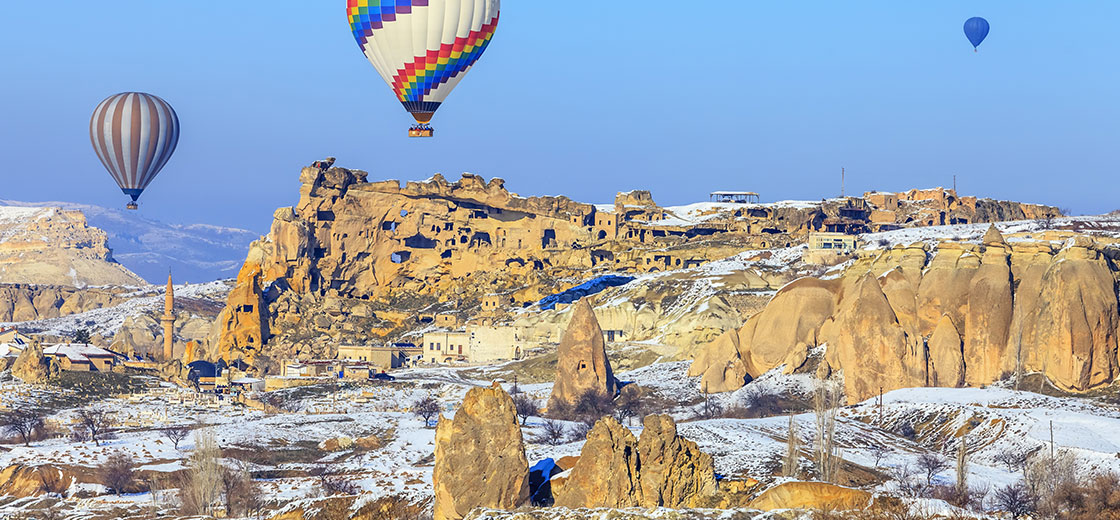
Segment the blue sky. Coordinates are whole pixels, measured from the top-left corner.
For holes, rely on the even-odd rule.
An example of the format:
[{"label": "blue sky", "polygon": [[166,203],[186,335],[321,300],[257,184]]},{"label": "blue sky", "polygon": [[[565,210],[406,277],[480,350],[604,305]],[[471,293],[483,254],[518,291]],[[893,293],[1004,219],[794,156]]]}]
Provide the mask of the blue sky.
[{"label": "blue sky", "polygon": [[[3,199],[62,200],[118,207],[126,202],[89,148],[88,117],[99,100],[118,91],[137,90],[160,94],[177,108],[183,127],[178,152],[141,200],[143,215],[170,222],[200,222],[266,231],[275,208],[296,203],[299,168],[321,157],[336,155],[341,166],[368,170],[372,179],[423,179],[438,171],[453,179],[462,171],[507,179],[507,187],[523,195],[562,194],[587,202],[610,202],[617,191],[648,188],[662,205],[705,200],[712,189],[761,191],[764,200],[815,199],[839,194],[839,168],[847,168],[849,192],[949,185],[956,173],[961,193],[1055,204],[1083,214],[1117,209],[1120,126],[1120,36],[1115,29],[1120,2],[984,1],[899,2],[621,1],[588,3],[506,0],[495,42],[435,117],[436,139],[410,140],[403,135],[411,120],[359,51],[348,30],[343,0],[283,0],[269,1],[57,0],[49,9],[36,0],[12,0],[0,21],[0,44],[6,53],[0,84],[0,164],[5,165]],[[989,19],[992,33],[977,55],[964,37],[961,24],[972,15]]]}]

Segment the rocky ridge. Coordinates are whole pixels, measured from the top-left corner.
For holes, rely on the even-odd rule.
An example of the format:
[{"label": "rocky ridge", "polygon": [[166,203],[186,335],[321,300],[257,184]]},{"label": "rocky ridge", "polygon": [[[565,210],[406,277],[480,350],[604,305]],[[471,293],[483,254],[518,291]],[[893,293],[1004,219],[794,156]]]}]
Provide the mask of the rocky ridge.
[{"label": "rocky ridge", "polygon": [[134,286],[146,284],[141,278],[115,261],[107,244],[107,237],[104,231],[88,226],[85,215],[78,211],[72,211],[55,208],[29,208],[0,206],[0,283],[82,287],[111,285],[122,286]]},{"label": "rocky ridge", "polygon": [[[238,284],[212,333],[209,357],[253,361],[261,353],[272,359],[331,357],[333,344],[380,342],[421,327],[414,319],[418,313],[450,312],[468,318],[491,314],[488,320],[509,320],[502,312],[533,303],[598,273],[619,272],[648,273],[693,267],[749,249],[787,247],[805,240],[808,233],[838,226],[856,230],[1015,218],[1034,218],[1058,213],[1055,208],[957,196],[953,190],[917,190],[903,194],[867,194],[862,198],[830,199],[819,203],[705,204],[663,209],[644,190],[619,194],[612,207],[584,204],[562,197],[522,197],[507,190],[504,181],[465,174],[455,183],[436,175],[423,182],[367,181],[367,172],[334,167],[332,158],[302,170],[299,204],[277,210],[269,235],[253,244],[238,277]],[[491,294],[500,296],[501,308],[484,311],[480,302]]]},{"label": "rocky ridge", "polygon": [[763,311],[751,317],[742,328],[724,334],[699,353],[689,374],[702,377],[701,386],[708,392],[730,391],[776,366],[797,370],[816,346],[827,346],[822,372],[843,372],[847,399],[854,403],[897,388],[929,386],[981,386],[1008,377],[1035,372],[1043,374],[1062,391],[1085,391],[1111,382],[1118,376],[1117,351],[1120,322],[1117,293],[1117,248],[1082,235],[1071,236],[1063,243],[1021,237],[1010,244],[993,226],[978,245],[944,240],[931,250],[924,244],[901,245],[888,250],[867,252],[835,278],[802,278],[780,289]]}]

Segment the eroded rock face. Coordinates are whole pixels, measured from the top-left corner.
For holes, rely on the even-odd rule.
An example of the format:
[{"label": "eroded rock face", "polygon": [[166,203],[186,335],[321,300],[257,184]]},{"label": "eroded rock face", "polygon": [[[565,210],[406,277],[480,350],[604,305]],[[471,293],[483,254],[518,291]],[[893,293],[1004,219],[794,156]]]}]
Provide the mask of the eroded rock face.
[{"label": "eroded rock face", "polygon": [[[1018,217],[1056,213],[1055,209],[957,197],[953,190],[936,190],[793,205],[785,204],[704,208],[681,215],[657,205],[651,193],[640,190],[619,194],[613,206],[604,207],[576,202],[564,197],[523,197],[509,191],[501,179],[485,180],[470,173],[453,182],[438,174],[422,182],[368,181],[366,172],[334,167],[331,159],[302,170],[299,204],[277,210],[268,236],[252,244],[241,273],[258,272],[257,288],[233,294],[211,337],[216,346],[209,358],[254,357],[262,353],[272,360],[334,357],[337,344],[385,342],[417,328],[418,312],[449,312],[509,324],[508,307],[526,305],[571,287],[569,282],[611,272],[645,272],[679,270],[748,250],[794,246],[849,206],[877,212],[862,219],[862,226],[985,221],[989,218]],[[714,298],[707,310],[679,320],[686,323],[677,329],[663,319],[675,308],[652,302],[636,307],[615,306],[601,315],[613,327],[687,349],[710,341],[742,320],[726,301]],[[735,283],[773,290],[787,283],[758,271]],[[767,364],[771,353],[760,346],[745,363]],[[503,305],[484,309],[483,300],[499,295]],[[241,310],[255,300],[259,289],[261,301],[251,313]],[[668,303],[680,295],[679,291],[666,294]],[[248,345],[259,337],[267,345]]]},{"label": "eroded rock face", "polygon": [[579,508],[594,507],[617,508],[636,507],[642,505],[642,485],[639,473],[640,467],[638,456],[638,439],[615,419],[608,417],[599,420],[588,434],[579,459],[567,480],[560,485],[553,484],[554,505],[558,507]]},{"label": "eroded rock face", "polygon": [[529,470],[520,429],[513,400],[496,382],[491,388],[475,388],[469,391],[453,419],[440,418],[435,440],[435,465],[433,479],[435,491],[434,520],[459,520],[475,508],[484,507],[508,510],[518,507],[529,500]]},{"label": "eroded rock face", "polygon": [[642,505],[648,507],[664,507],[675,509],[697,507],[704,498],[714,495],[717,490],[712,457],[700,450],[696,443],[678,436],[675,423],[669,415],[649,415],[643,421],[644,428],[638,443],[638,456],[641,466],[639,473],[642,491]]},{"label": "eroded rock face", "polygon": [[863,256],[835,280],[797,280],[778,293],[764,311],[752,317],[741,329],[724,334],[696,357],[689,374],[702,377],[701,388],[710,391],[731,391],[772,368],[801,360],[806,346],[827,345],[826,368],[844,371],[846,398],[853,403],[902,387],[984,385],[1020,373],[1040,372],[1065,391],[1083,391],[1112,382],[1120,373],[1117,361],[1119,318],[1117,292],[1118,269],[1110,257],[1116,251],[1083,236],[1072,239],[1057,253],[1048,242],[1016,242],[1012,248],[993,226],[978,245],[943,241],[930,258],[917,247],[902,247]]},{"label": "eroded rock face", "polygon": [[593,392],[612,397],[616,394],[616,383],[606,351],[603,335],[588,298],[583,298],[573,306],[573,314],[558,349],[557,375],[549,401],[550,405],[561,402],[573,404],[586,393]]},{"label": "eroded rock face", "polygon": [[50,367],[48,362],[44,356],[42,344],[35,342],[23,350],[11,367],[12,375],[28,384],[41,384],[45,382],[50,374]]},{"label": "eroded rock face", "polygon": [[54,318],[117,305],[123,300],[118,295],[118,290],[107,288],[90,288],[80,289],[72,287],[19,284],[0,285],[0,322],[23,322]]},{"label": "eroded rock face", "polygon": [[55,208],[32,208],[0,206],[0,283],[81,287],[85,286],[124,285],[136,286],[145,285],[145,281],[114,260],[107,244],[107,236],[104,231],[88,226],[85,215],[80,211]]},{"label": "eroded rock face", "polygon": [[47,466],[32,467],[20,464],[16,464],[0,470],[0,496],[19,498],[37,497],[52,492],[57,493],[65,491],[76,480],[74,476],[58,468]]},{"label": "eroded rock face", "polygon": [[749,504],[750,508],[765,511],[793,509],[807,509],[823,511],[848,511],[865,509],[870,505],[872,496],[866,491],[848,488],[820,482],[787,482],[767,490]]},{"label": "eroded rock face", "polygon": [[695,443],[678,436],[674,422],[667,414],[645,417],[643,433],[639,439],[614,419],[609,417],[601,419],[592,429],[570,475],[565,481],[554,483],[553,490],[556,506],[574,508],[665,507],[674,509],[696,507],[717,492],[712,458],[699,450]]}]

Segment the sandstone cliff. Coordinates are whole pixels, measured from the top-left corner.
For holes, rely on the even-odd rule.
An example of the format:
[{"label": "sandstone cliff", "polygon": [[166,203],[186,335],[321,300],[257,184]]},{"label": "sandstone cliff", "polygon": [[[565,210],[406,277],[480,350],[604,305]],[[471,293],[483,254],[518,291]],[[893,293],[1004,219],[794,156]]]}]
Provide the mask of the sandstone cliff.
[{"label": "sandstone cliff", "polygon": [[827,344],[826,364],[833,370],[843,370],[847,399],[853,403],[899,387],[985,385],[1016,374],[1040,372],[1062,390],[1085,391],[1112,382],[1120,372],[1116,361],[1120,320],[1118,312],[1116,250],[1082,235],[1061,244],[1022,238],[1010,245],[993,226],[979,244],[945,241],[930,252],[921,244],[864,254],[838,278],[826,280],[804,278],[788,285],[776,294],[765,310],[750,318],[744,326],[719,338],[698,355],[689,373],[702,377],[702,388],[712,393],[740,388],[747,380],[785,363],[790,370],[804,362],[806,349]]},{"label": "sandstone cliff", "polygon": [[[483,315],[498,321],[509,308],[528,305],[601,272],[649,273],[693,267],[749,249],[787,247],[803,241],[809,232],[834,228],[861,229],[909,225],[1020,217],[1056,213],[1055,209],[958,197],[952,190],[913,192],[902,203],[897,195],[877,202],[868,197],[767,205],[705,204],[674,208],[659,207],[647,191],[620,193],[613,206],[583,204],[561,197],[522,197],[507,190],[502,179],[485,180],[469,173],[452,183],[438,174],[423,182],[367,181],[367,172],[334,167],[332,158],[302,170],[299,204],[276,211],[269,235],[251,245],[235,291],[212,332],[209,357],[240,358],[252,362],[261,353],[272,359],[331,357],[338,343],[382,342],[421,327],[417,314],[454,313],[465,319]],[[714,338],[725,317],[703,320],[697,334],[679,332],[683,343]],[[622,320],[656,324],[656,319],[628,311],[620,314]],[[890,219],[873,222],[872,211],[890,211]],[[918,210],[938,213],[936,218],[915,219]],[[501,304],[484,309],[482,301],[495,296]],[[640,312],[658,314],[653,306]]]},{"label": "sandstone cliff", "polygon": [[112,257],[104,231],[88,226],[84,215],[78,211],[69,211],[56,208],[29,208],[2,206],[0,210],[0,284],[30,284],[63,286],[146,285],[141,278],[116,262]]},{"label": "sandstone cliff", "polygon": [[434,520],[459,520],[475,508],[485,507],[509,510],[527,502],[529,498],[528,467],[522,436],[513,399],[495,382],[491,388],[475,388],[469,391],[453,419],[440,418],[435,440],[435,466],[433,476],[435,492]]},{"label": "sandstone cliff", "polygon": [[79,289],[74,287],[19,284],[0,285],[0,323],[9,322],[24,322],[55,318],[118,305],[123,299],[120,294],[122,290],[110,288],[91,288]]}]

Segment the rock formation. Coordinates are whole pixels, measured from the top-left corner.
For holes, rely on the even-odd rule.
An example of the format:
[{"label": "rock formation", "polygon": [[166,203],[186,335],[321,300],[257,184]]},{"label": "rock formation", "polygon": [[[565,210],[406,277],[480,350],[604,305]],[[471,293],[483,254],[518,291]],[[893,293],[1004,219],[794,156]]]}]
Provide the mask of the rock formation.
[{"label": "rock formation", "polygon": [[675,423],[669,415],[648,415],[643,422],[644,428],[638,443],[638,459],[642,465],[639,472],[642,490],[642,505],[649,507],[686,508],[699,506],[701,500],[717,493],[712,456],[700,451],[694,442],[678,437]]},{"label": "rock formation", "polygon": [[119,295],[123,290],[108,288],[91,288],[79,289],[74,287],[62,286],[17,284],[2,284],[0,288],[0,322],[24,322],[55,318],[117,305],[124,299]]},{"label": "rock formation", "polygon": [[668,415],[646,416],[644,423],[645,428],[639,440],[613,418],[602,418],[590,431],[580,457],[566,480],[552,484],[555,503],[557,507],[584,508],[664,507],[676,509],[696,507],[717,493],[712,457],[699,450],[696,444],[677,435],[675,424]]},{"label": "rock formation", "polygon": [[34,342],[23,350],[12,365],[11,370],[13,376],[29,384],[41,384],[45,382],[50,375],[50,366],[48,361],[44,356],[43,348],[40,343]]},{"label": "rock formation", "polygon": [[513,400],[496,382],[491,388],[471,388],[453,419],[440,418],[435,440],[435,465],[433,477],[435,492],[434,520],[458,520],[477,507],[486,507],[509,510],[517,507],[529,500],[528,466],[522,436]]},{"label": "rock formation", "polygon": [[0,206],[0,283],[50,285],[61,286],[146,285],[142,279],[115,261],[108,246],[105,231],[88,226],[84,213],[56,208],[32,208]]},{"label": "rock formation", "polygon": [[558,348],[557,374],[549,401],[550,406],[556,403],[574,404],[585,394],[592,392],[613,398],[616,392],[616,383],[606,351],[603,335],[588,298],[584,298],[572,306],[572,317]]},{"label": "rock formation", "polygon": [[568,478],[561,483],[553,482],[554,505],[558,507],[578,508],[591,507],[620,508],[636,507],[642,504],[642,486],[638,456],[638,439],[626,428],[612,418],[608,417],[599,420],[588,434],[579,459]]},{"label": "rock formation", "polygon": [[863,510],[871,505],[872,495],[866,491],[848,488],[820,482],[786,482],[767,490],[748,504],[749,508],[765,511],[792,509],[807,509],[821,511],[842,511]]},{"label": "rock formation", "polygon": [[[269,235],[251,245],[235,291],[214,330],[211,358],[252,358],[261,353],[273,359],[333,357],[335,344],[383,341],[417,327],[416,312],[451,311],[468,316],[479,313],[482,300],[494,292],[503,295],[503,305],[523,306],[564,289],[566,280],[588,278],[599,272],[652,272],[692,267],[748,249],[786,247],[803,241],[809,232],[823,230],[828,221],[858,228],[1023,218],[1056,213],[1056,209],[957,196],[953,190],[929,190],[814,203],[740,206],[720,205],[681,209],[661,208],[645,190],[619,194],[613,206],[604,207],[575,202],[563,197],[522,197],[507,190],[501,178],[488,181],[469,173],[453,183],[438,174],[423,182],[368,181],[366,172],[333,167],[333,158],[302,170],[299,204],[276,211]],[[705,342],[719,335],[720,318],[698,322]],[[693,333],[676,332],[665,340],[693,342]],[[658,311],[650,306],[641,320],[653,322]],[[503,309],[490,309],[499,318]]]},{"label": "rock formation", "polygon": [[805,360],[804,353],[808,347],[827,345],[826,363],[831,370],[843,370],[847,399],[854,403],[893,389],[918,386],[979,386],[1018,374],[1041,372],[1063,391],[1085,391],[1109,383],[1120,374],[1117,357],[1120,316],[1118,312],[1116,250],[1085,236],[1074,236],[1058,251],[1047,241],[1018,240],[1011,246],[993,226],[978,244],[948,241],[940,243],[930,255],[921,244],[864,254],[838,278],[827,280],[801,279],[781,289],[763,311],[751,317],[741,329],[724,334],[698,354],[689,374],[702,377],[701,388],[711,393],[739,389],[748,380],[785,363],[789,370]]}]

